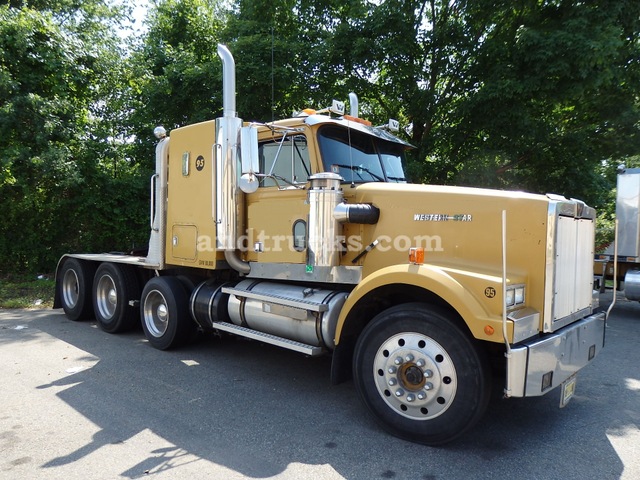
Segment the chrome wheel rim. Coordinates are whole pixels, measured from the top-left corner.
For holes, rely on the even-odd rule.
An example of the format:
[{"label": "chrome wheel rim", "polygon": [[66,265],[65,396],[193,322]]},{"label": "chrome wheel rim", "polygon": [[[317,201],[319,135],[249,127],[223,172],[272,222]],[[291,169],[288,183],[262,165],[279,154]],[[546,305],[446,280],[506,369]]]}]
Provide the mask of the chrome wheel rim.
[{"label": "chrome wheel rim", "polygon": [[169,317],[167,302],[163,294],[157,290],[152,290],[147,295],[144,301],[143,314],[143,318],[148,331],[154,337],[158,338],[165,334],[168,327]]},{"label": "chrome wheel rim", "polygon": [[69,308],[74,308],[78,302],[79,296],[79,282],[77,274],[74,269],[68,269],[64,274],[62,284],[62,294],[64,302]]},{"label": "chrome wheel rim", "polygon": [[96,288],[96,306],[102,319],[109,320],[114,316],[118,302],[118,297],[115,283],[112,277],[108,275],[102,275],[98,281]]},{"label": "chrome wheel rim", "polygon": [[430,420],[444,413],[452,405],[457,389],[457,376],[455,366],[447,352],[438,342],[423,334],[412,332],[407,332],[392,336],[381,345],[374,358],[373,373],[377,390],[384,402],[401,416],[416,420]]}]

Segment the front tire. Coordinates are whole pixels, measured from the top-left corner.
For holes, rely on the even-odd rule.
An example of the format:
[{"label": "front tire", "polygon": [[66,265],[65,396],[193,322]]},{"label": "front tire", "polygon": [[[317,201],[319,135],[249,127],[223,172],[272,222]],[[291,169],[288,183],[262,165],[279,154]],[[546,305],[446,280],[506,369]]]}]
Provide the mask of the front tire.
[{"label": "front tire", "polygon": [[97,269],[93,283],[94,287],[93,303],[95,317],[102,330],[109,333],[117,333],[132,329],[139,322],[138,309],[129,303],[140,299],[140,288],[135,270],[133,266],[109,263],[102,263]]},{"label": "front tire", "polygon": [[490,395],[490,376],[487,361],[468,335],[453,323],[449,312],[426,304],[412,303],[390,308],[376,316],[366,327],[360,336],[356,345],[353,364],[354,379],[360,398],[382,427],[395,436],[414,442],[430,445],[439,445],[451,441],[472,427],[484,414]]},{"label": "front tire", "polygon": [[58,295],[63,309],[67,318],[73,321],[85,320],[91,318],[93,312],[92,305],[92,300],[93,279],[96,267],[93,262],[85,261],[75,258],[67,258],[63,264],[59,273],[57,282],[59,290]]},{"label": "front tire", "polygon": [[150,344],[155,348],[165,350],[182,345],[191,337],[196,329],[196,325],[190,318],[188,306],[188,295],[182,282],[177,277],[154,277],[146,285],[142,293],[140,311],[144,333]]}]

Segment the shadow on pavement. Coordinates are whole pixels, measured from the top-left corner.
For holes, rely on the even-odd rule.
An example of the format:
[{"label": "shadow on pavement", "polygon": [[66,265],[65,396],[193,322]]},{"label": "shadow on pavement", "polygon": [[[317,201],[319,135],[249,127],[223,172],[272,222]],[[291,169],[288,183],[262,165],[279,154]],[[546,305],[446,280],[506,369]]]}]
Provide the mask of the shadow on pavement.
[{"label": "shadow on pavement", "polygon": [[[149,455],[118,475],[133,478],[179,468],[187,462],[205,459],[251,478],[267,478],[283,473],[290,464],[327,465],[344,478],[490,478],[518,473],[521,478],[620,478],[626,465],[610,440],[638,427],[640,417],[638,351],[640,336],[640,304],[621,301],[610,318],[606,347],[597,359],[579,375],[576,397],[563,409],[558,409],[559,391],[537,398],[505,400],[495,395],[482,422],[456,442],[442,448],[431,448],[399,440],[380,430],[360,405],[351,382],[331,387],[329,380],[330,358],[313,358],[242,339],[206,337],[197,343],[177,351],[161,352],[149,347],[140,331],[119,335],[108,335],[95,327],[95,322],[77,323],[68,321],[60,311],[0,311],[0,348],[8,342],[22,342],[40,336],[40,348],[47,349],[47,342],[64,341],[87,353],[87,359],[98,359],[92,367],[38,386],[38,389],[69,386],[56,394],[70,406],[100,428],[90,443],[49,461],[40,467],[45,470],[72,463],[106,446],[120,444],[148,429],[173,445],[149,451]],[[16,330],[22,324],[29,328]]]}]

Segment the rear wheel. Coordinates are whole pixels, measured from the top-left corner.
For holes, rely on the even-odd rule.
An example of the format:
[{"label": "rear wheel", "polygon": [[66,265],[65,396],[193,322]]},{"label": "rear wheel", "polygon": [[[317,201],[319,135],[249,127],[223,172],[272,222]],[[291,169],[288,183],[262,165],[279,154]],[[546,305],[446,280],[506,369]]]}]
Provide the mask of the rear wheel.
[{"label": "rear wheel", "polygon": [[68,258],[63,264],[59,273],[57,283],[59,291],[59,296],[63,310],[68,318],[73,321],[85,320],[91,317],[93,312],[92,307],[92,291],[93,279],[96,268],[94,263],[73,258]]},{"label": "rear wheel", "polygon": [[150,344],[157,349],[164,350],[182,345],[191,337],[196,329],[196,325],[190,318],[188,307],[188,295],[182,282],[177,277],[154,277],[146,285],[142,293],[140,311],[144,333]]},{"label": "rear wheel", "polygon": [[102,263],[97,269],[94,280],[94,291],[93,302],[95,317],[101,328],[108,333],[115,333],[125,331],[134,327],[139,320],[138,309],[129,302],[140,300],[140,288],[135,270],[133,266],[109,263]]},{"label": "rear wheel", "polygon": [[429,445],[437,445],[451,441],[473,426],[481,417],[485,410],[490,396],[490,377],[487,361],[466,333],[453,323],[448,312],[425,304],[414,303],[394,307],[379,314],[367,326],[358,339],[354,356],[354,380],[361,399],[380,424],[394,436]]}]

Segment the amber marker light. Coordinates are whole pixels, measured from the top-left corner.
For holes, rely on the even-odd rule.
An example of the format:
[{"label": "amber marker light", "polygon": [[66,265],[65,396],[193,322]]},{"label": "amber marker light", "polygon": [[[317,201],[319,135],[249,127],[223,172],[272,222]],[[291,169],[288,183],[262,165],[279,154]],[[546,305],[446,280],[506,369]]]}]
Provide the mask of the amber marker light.
[{"label": "amber marker light", "polygon": [[484,333],[488,336],[492,336],[495,332],[494,328],[490,325],[486,325],[484,328]]},{"label": "amber marker light", "polygon": [[351,121],[362,124],[366,126],[372,126],[372,122],[368,121],[368,120],[357,117],[356,117],[349,115],[343,115],[343,119]]},{"label": "amber marker light", "polygon": [[409,255],[409,259],[410,263],[418,265],[420,265],[424,264],[424,248],[420,247],[411,247],[410,250]]}]

